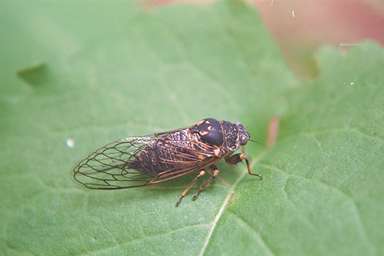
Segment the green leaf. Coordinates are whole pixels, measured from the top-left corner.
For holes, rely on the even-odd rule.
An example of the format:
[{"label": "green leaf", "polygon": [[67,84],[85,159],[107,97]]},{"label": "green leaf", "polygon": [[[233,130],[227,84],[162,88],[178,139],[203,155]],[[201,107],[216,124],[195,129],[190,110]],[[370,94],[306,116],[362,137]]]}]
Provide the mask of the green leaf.
[{"label": "green leaf", "polygon": [[[0,48],[0,139],[2,143],[0,154],[1,203],[0,220],[0,255],[380,255],[384,253],[383,215],[384,120],[383,81],[384,51],[368,42],[344,55],[333,49],[325,49],[318,56],[320,77],[312,82],[302,82],[295,80],[283,62],[279,51],[260,22],[255,10],[235,1],[222,2],[212,6],[173,6],[150,10],[130,1],[72,1],[62,2],[36,2],[3,1],[0,5],[2,44]],[[188,178],[154,187],[108,192],[84,190],[72,180],[71,171],[77,161],[99,146],[121,137],[146,134],[190,125],[199,119],[209,117],[242,122],[257,139],[263,140],[268,122],[272,116],[281,116],[280,132],[277,144],[271,150],[249,143],[247,150],[254,160],[254,169],[263,174],[263,181],[248,176],[242,164],[236,168],[221,163],[222,177],[195,202],[187,196],[179,208],[173,207]]]}]

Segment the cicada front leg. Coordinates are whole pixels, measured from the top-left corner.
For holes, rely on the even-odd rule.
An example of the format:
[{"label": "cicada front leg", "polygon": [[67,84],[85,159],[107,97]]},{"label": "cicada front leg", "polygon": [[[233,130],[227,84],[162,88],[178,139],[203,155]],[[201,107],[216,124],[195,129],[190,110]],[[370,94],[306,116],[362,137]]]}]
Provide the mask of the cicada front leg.
[{"label": "cicada front leg", "polygon": [[240,162],[245,161],[249,175],[251,175],[259,177],[260,181],[262,178],[263,177],[259,174],[253,172],[251,168],[249,160],[247,156],[244,152],[235,154],[225,157],[225,161],[229,164],[235,165],[236,164]]}]

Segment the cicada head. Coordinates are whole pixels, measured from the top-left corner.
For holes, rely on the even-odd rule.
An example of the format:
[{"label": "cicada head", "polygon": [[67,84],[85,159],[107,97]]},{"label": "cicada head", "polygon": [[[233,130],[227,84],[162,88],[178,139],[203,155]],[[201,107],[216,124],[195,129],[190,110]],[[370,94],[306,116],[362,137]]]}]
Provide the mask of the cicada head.
[{"label": "cicada head", "polygon": [[237,150],[240,146],[244,145],[249,141],[250,137],[250,135],[243,125],[240,123],[234,123],[226,121],[222,121],[222,125],[224,133],[225,141],[225,146],[228,150],[233,151]]},{"label": "cicada head", "polygon": [[244,145],[249,141],[250,137],[250,135],[243,125],[240,123],[237,124],[238,136],[238,140],[240,144],[240,145]]}]

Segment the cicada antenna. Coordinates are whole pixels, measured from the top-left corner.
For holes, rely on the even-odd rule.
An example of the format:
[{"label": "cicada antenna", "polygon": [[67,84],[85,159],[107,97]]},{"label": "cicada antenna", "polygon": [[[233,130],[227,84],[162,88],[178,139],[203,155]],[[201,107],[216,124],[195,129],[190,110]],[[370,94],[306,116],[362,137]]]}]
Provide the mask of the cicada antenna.
[{"label": "cicada antenna", "polygon": [[253,139],[249,139],[249,141],[256,143],[262,146],[264,146],[264,144],[259,141]]}]

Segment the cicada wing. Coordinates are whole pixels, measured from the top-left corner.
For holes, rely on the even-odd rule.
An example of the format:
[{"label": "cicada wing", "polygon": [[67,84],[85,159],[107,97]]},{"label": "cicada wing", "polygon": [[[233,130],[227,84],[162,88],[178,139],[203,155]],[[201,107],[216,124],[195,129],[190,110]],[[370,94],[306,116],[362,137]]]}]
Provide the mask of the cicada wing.
[{"label": "cicada wing", "polygon": [[73,172],[74,179],[88,188],[95,189],[119,189],[142,186],[146,185],[146,184],[155,177],[143,173],[138,170],[130,168],[130,163],[136,159],[136,155],[145,147],[155,141],[155,137],[151,136],[145,136],[141,137],[137,137],[122,139],[106,145],[100,148],[81,161],[74,169]]},{"label": "cicada wing", "polygon": [[[93,189],[119,189],[143,186],[162,182],[177,178],[188,174],[194,171],[203,169],[214,162],[218,160],[214,155],[214,151],[217,147],[208,145],[200,142],[173,140],[165,136],[172,132],[153,135],[123,139],[106,145],[100,148],[79,163],[74,169],[74,179],[86,187]],[[158,157],[156,164],[153,168],[161,166],[161,170],[152,170],[152,172],[147,172],[134,168],[138,161],[137,157],[141,152],[149,149],[156,144],[156,152],[161,152]]]},{"label": "cicada wing", "polygon": [[158,139],[161,141],[156,145],[159,147],[159,151],[167,153],[165,154],[160,154],[159,159],[160,163],[167,166],[166,169],[158,173],[157,177],[149,182],[151,184],[158,183],[170,180],[192,173],[192,172],[204,169],[211,164],[212,164],[220,159],[215,156],[214,151],[218,147],[208,145],[201,142],[191,141],[180,141],[165,139]]}]

